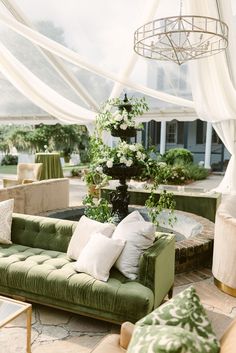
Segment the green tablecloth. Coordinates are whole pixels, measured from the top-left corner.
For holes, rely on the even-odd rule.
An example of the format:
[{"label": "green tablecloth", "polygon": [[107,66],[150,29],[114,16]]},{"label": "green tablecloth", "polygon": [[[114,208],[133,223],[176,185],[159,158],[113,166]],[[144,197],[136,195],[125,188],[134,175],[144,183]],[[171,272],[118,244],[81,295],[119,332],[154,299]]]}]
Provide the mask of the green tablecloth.
[{"label": "green tablecloth", "polygon": [[60,156],[59,153],[36,153],[35,158],[35,162],[38,163],[43,163],[43,166],[41,175],[40,180],[56,178],[62,178],[64,177],[60,160]]}]

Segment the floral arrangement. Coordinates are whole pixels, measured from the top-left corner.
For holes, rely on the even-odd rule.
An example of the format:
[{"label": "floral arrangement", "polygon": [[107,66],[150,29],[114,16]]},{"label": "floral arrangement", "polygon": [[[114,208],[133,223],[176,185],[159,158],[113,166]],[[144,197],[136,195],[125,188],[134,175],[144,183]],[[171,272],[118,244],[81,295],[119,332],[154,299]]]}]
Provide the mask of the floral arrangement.
[{"label": "floral arrangement", "polygon": [[115,165],[120,164],[126,165],[124,166],[128,167],[140,165],[146,164],[145,163],[147,159],[147,155],[144,148],[141,144],[138,143],[134,144],[129,144],[124,141],[122,141],[118,143],[116,147],[107,149],[104,152],[99,161],[99,164],[106,164],[107,168],[111,168]]},{"label": "floral arrangement", "polygon": [[148,106],[146,102],[145,97],[139,98],[135,98],[133,97],[128,100],[126,96],[125,100],[121,100],[120,98],[116,98],[108,100],[104,103],[97,117],[96,121],[98,129],[103,130],[118,130],[116,129],[126,130],[129,128],[142,128],[142,124],[136,122],[135,118],[141,115],[148,110]]}]

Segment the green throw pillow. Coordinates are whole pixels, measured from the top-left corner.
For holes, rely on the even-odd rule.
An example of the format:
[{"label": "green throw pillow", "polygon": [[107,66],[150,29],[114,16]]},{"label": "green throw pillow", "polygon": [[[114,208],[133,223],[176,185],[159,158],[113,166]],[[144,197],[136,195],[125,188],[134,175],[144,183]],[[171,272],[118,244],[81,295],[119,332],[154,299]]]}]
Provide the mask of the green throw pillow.
[{"label": "green throw pillow", "polygon": [[[187,331],[179,327],[161,326],[148,325],[146,326],[137,326],[134,331],[127,353],[194,353],[207,353],[211,352],[206,345],[206,341],[203,337],[198,336],[192,332]],[[214,352],[218,352],[215,349]]]},{"label": "green throw pillow", "polygon": [[135,328],[127,353],[160,353],[168,352],[175,353],[218,353],[220,349],[219,344],[208,319],[206,313],[194,288],[189,287],[169,301],[152,312],[136,323]]}]

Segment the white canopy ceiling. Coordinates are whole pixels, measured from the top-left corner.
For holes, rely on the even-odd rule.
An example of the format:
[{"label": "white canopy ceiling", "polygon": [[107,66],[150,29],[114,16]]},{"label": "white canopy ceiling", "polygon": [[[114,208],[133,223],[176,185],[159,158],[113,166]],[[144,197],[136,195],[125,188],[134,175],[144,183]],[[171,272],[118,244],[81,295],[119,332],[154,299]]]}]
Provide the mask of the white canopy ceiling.
[{"label": "white canopy ceiling", "polygon": [[[127,92],[133,95],[146,95],[152,111],[143,118],[145,121],[155,118],[156,120],[173,118],[175,110],[179,120],[184,119],[191,120],[197,117],[193,109],[192,97],[187,65],[179,67],[172,63],[166,62],[153,62],[137,56],[133,51],[133,33],[136,28],[152,18],[179,14],[179,0],[122,0],[115,2],[104,0],[93,1],[73,0],[68,1],[64,0],[0,0],[0,31],[1,69],[4,74],[0,78],[1,99],[0,104],[0,116],[7,121],[18,116],[20,120],[26,121],[29,116],[44,116],[48,113],[63,122],[72,123],[84,123],[92,121],[98,108],[103,101],[110,97],[120,95],[124,87]],[[215,0],[207,0],[215,4]],[[23,71],[24,75],[20,76]]]}]

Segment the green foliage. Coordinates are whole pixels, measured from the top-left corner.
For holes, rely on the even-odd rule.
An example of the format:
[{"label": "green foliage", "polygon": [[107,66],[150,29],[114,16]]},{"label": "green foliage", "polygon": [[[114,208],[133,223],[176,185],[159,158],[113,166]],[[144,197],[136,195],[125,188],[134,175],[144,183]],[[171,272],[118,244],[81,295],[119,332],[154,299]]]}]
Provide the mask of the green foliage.
[{"label": "green foliage", "polygon": [[157,185],[155,183],[155,185],[151,191],[149,198],[146,200],[145,205],[148,211],[148,215],[149,215],[151,222],[157,226],[159,225],[158,216],[164,209],[169,209],[169,216],[168,223],[172,225],[176,220],[176,216],[175,218],[173,214],[176,204],[173,193],[167,192],[165,189],[160,195],[159,200],[157,200],[157,196],[154,192],[155,189]]},{"label": "green foliage", "polygon": [[103,143],[102,139],[94,135],[89,138],[88,151],[88,155],[90,163],[94,164],[98,164],[100,162],[98,162],[104,154],[108,153],[110,149],[108,146]]},{"label": "green foliage", "polygon": [[193,155],[189,150],[181,148],[176,148],[168,150],[164,153],[163,158],[162,158],[164,162],[171,165],[178,164],[188,164],[193,163]]},{"label": "green foliage", "polygon": [[6,154],[7,152],[8,154],[10,150],[9,149],[9,144],[6,142],[0,141],[0,151]]},{"label": "green foliage", "polygon": [[10,154],[7,155],[2,158],[1,163],[2,167],[4,165],[17,165],[18,163],[18,156],[14,156]]},{"label": "green foliage", "polygon": [[81,149],[79,150],[80,160],[82,164],[84,164],[89,162],[90,161],[88,151],[87,149]]},{"label": "green foliage", "polygon": [[84,213],[87,217],[100,222],[106,222],[115,223],[115,217],[112,216],[112,212],[109,204],[107,200],[100,198],[96,204],[92,196],[88,195],[87,194],[83,200],[83,205],[87,206],[85,209]]},{"label": "green foliage", "polygon": [[199,165],[193,164],[188,164],[190,165],[186,165],[185,167],[188,172],[189,178],[191,180],[202,180],[207,178],[209,174],[209,172],[206,168],[198,166]]},{"label": "green foliage", "polygon": [[157,184],[171,184],[178,185],[186,183],[186,181],[190,179],[188,171],[185,166],[181,165],[177,165],[171,166],[173,165],[168,165],[162,162],[158,163],[157,164],[154,179]]},{"label": "green foliage", "polygon": [[10,130],[8,134],[8,140],[10,144],[15,146],[19,151],[25,150],[29,150],[39,152],[45,150],[45,144],[50,152],[51,151],[55,150],[63,152],[63,156],[68,156],[74,151],[85,150],[88,145],[88,137],[87,130],[85,126],[73,125],[63,125],[59,124],[53,125],[47,125],[41,124],[34,127],[21,127],[15,128]]},{"label": "green foliage", "polygon": [[71,169],[71,175],[74,177],[82,177],[82,173],[83,175],[81,168],[75,168]]},{"label": "green foliage", "polygon": [[83,179],[84,179],[87,185],[87,186],[92,185],[96,185],[98,189],[106,185],[107,184],[110,177],[103,173],[102,168],[98,166],[96,167],[95,165],[84,171]]}]

